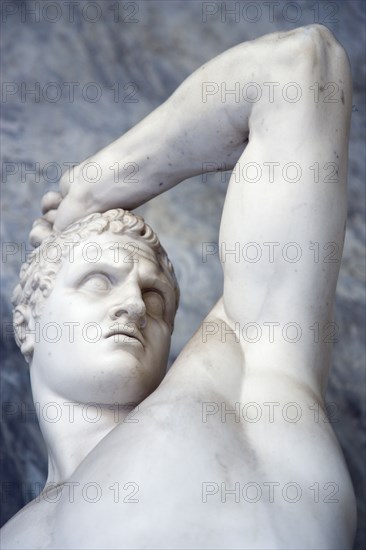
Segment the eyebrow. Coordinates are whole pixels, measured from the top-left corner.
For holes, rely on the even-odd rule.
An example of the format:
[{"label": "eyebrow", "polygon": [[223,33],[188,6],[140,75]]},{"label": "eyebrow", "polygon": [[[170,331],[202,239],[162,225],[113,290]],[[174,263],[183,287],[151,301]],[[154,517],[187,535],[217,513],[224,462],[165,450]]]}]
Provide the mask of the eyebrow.
[{"label": "eyebrow", "polygon": [[117,275],[120,275],[122,270],[121,264],[115,265],[105,261],[100,260],[97,262],[88,262],[86,261],[81,264],[73,266],[72,274],[70,271],[70,278],[79,278],[83,274],[89,274],[93,272],[109,273]]}]

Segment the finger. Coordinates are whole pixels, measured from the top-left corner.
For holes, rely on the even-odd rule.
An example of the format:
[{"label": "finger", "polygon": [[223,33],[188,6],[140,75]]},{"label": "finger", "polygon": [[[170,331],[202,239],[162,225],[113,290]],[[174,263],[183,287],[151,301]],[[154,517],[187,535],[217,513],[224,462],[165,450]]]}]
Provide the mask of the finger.
[{"label": "finger", "polygon": [[62,197],[65,197],[69,192],[69,190],[72,183],[73,185],[78,178],[78,177],[80,169],[80,165],[75,165],[65,172],[62,176],[59,182],[59,185]]},{"label": "finger", "polygon": [[57,209],[51,209],[42,217],[53,226],[54,223],[56,218],[57,213]]},{"label": "finger", "polygon": [[50,191],[44,195],[41,201],[41,206],[42,214],[46,213],[50,210],[57,209],[59,205],[62,200],[62,195],[58,192]]},{"label": "finger", "polygon": [[54,224],[54,228],[55,232],[63,231],[67,227],[76,221],[81,218],[82,207],[78,203],[74,201],[70,201],[70,196],[65,197],[57,211],[56,218]]},{"label": "finger", "polygon": [[59,185],[62,197],[64,197],[68,194],[70,186],[70,176],[68,171],[60,180]]},{"label": "finger", "polygon": [[44,217],[40,217],[35,220],[32,225],[32,228],[35,228],[36,226],[43,225],[50,225],[50,224]]},{"label": "finger", "polygon": [[32,246],[36,248],[37,247],[42,243],[42,241],[52,233],[52,228],[51,224],[44,224],[40,225],[34,226],[29,235],[29,240]]}]

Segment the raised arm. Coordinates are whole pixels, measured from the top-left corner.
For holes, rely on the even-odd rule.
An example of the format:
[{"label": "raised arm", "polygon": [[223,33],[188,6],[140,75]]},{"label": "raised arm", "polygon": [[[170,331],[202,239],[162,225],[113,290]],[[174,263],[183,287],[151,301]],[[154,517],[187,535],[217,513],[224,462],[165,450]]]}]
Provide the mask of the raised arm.
[{"label": "raised arm", "polygon": [[[60,183],[62,193],[67,195],[58,209],[55,227],[61,229],[82,215],[115,207],[134,208],[191,176],[207,171],[233,168],[243,151],[248,139],[249,129],[249,119],[253,110],[259,112],[258,107],[263,105],[265,96],[281,95],[284,90],[278,85],[281,66],[287,69],[282,72],[286,84],[293,79],[290,72],[314,53],[309,47],[310,35],[319,35],[322,27],[315,25],[284,33],[275,33],[239,45],[225,52],[201,67],[182,83],[170,98],[126,134],[63,176]],[[90,163],[96,163],[98,170],[97,174]],[[46,198],[45,211],[49,208]],[[267,106],[275,109],[275,103]],[[292,89],[286,89],[290,95]]]},{"label": "raised arm", "polygon": [[[317,343],[323,338],[332,340],[337,328],[330,325],[332,304],[342,251],[346,213],[346,181],[349,125],[351,106],[351,79],[347,56],[330,31],[321,25],[312,25],[284,33],[274,33],[232,48],[200,68],[187,79],[166,102],[119,139],[82,163],[61,179],[61,189],[66,195],[56,212],[48,214],[50,222],[56,213],[55,227],[61,229],[85,214],[115,207],[134,208],[191,176],[212,170],[235,168],[228,190],[221,227],[220,244],[225,275],[224,302],[227,315],[235,322],[246,323],[259,321],[287,325],[290,313],[303,331]],[[99,166],[99,176],[93,184],[93,171],[90,162]],[[302,332],[301,339],[306,349],[312,348]],[[45,198],[45,211],[56,200]],[[37,237],[40,231],[37,226],[33,233]]]},{"label": "raised arm", "polygon": [[[271,367],[315,388],[324,389],[332,344],[338,337],[338,330],[333,321],[333,301],[343,247],[347,208],[346,190],[348,145],[352,90],[349,64],[345,52],[325,27],[313,26],[278,40],[266,60],[266,75],[258,74],[257,83],[264,89],[264,78],[276,84],[278,92],[271,101],[267,97],[253,105],[249,118],[249,142],[232,175],[227,193],[220,233],[220,249],[224,275],[224,305],[226,313],[233,323],[239,323],[241,338],[246,347],[246,361],[255,368]],[[251,345],[260,335],[260,345]]]}]

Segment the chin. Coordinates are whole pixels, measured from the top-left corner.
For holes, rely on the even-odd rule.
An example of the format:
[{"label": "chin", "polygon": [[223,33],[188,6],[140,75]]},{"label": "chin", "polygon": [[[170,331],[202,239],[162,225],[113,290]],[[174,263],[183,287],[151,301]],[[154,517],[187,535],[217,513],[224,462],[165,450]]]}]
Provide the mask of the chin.
[{"label": "chin", "polygon": [[115,357],[103,362],[103,367],[98,372],[90,375],[90,382],[84,394],[82,402],[87,403],[92,402],[107,406],[117,404],[121,406],[134,404],[135,406],[139,404],[151,394],[159,385],[164,375],[160,376],[146,367],[146,360],[144,363],[138,360],[133,355],[126,353],[122,362]]}]

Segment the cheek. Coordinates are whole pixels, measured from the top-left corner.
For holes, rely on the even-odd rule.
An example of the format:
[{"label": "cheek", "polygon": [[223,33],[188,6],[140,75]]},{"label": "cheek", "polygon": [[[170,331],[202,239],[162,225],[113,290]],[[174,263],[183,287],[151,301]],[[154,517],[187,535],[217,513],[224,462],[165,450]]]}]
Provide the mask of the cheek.
[{"label": "cheek", "polygon": [[43,310],[40,320],[39,320],[41,331],[52,330],[52,326],[57,327],[62,335],[62,339],[66,344],[68,335],[74,334],[77,338],[85,331],[93,332],[93,325],[100,327],[100,330],[105,329],[105,313],[96,301],[91,300],[87,302],[82,300],[65,295],[61,301],[50,301],[47,305],[47,309]]},{"label": "cheek", "polygon": [[166,361],[169,353],[171,339],[170,328],[166,324],[160,323],[156,323],[151,332],[150,337],[150,343],[153,353],[156,358],[158,357]]}]

